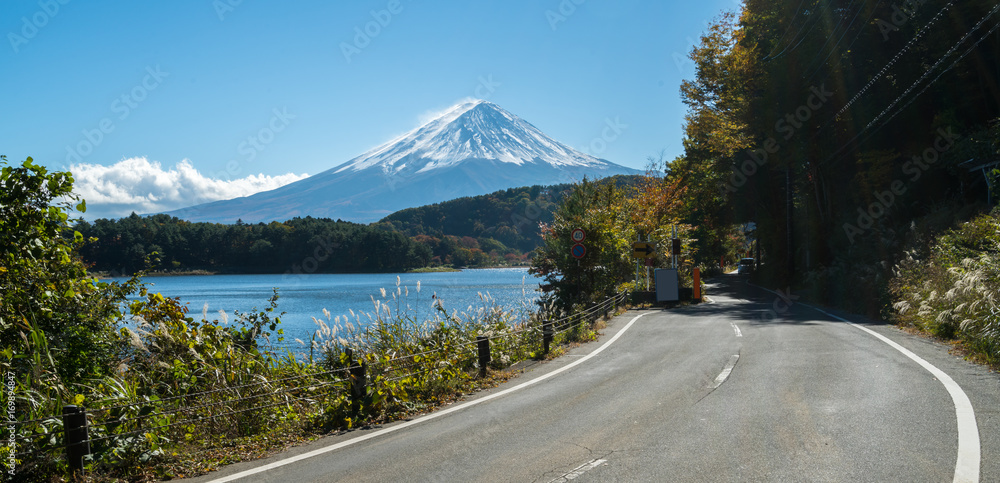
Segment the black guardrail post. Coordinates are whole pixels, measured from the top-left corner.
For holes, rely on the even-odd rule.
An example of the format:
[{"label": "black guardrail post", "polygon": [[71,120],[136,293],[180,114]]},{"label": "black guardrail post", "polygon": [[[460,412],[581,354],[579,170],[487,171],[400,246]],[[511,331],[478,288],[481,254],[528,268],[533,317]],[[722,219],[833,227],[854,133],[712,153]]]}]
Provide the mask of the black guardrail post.
[{"label": "black guardrail post", "polygon": [[349,365],[349,375],[351,382],[351,402],[352,412],[355,416],[360,410],[362,401],[367,397],[367,378],[366,374],[367,370],[367,364],[363,361],[357,365],[353,365],[357,362],[353,360],[353,351],[350,349],[345,349]]},{"label": "black guardrail post", "polygon": [[73,471],[78,471],[82,473],[84,469],[84,458],[91,454],[90,447],[86,414],[83,408],[73,405],[67,405],[63,407],[63,419],[66,443],[66,452],[68,464]]},{"label": "black guardrail post", "polygon": [[543,323],[543,354],[549,354],[550,346],[553,340],[553,330],[552,323],[550,320]]},{"label": "black guardrail post", "polygon": [[485,377],[487,372],[487,366],[491,360],[490,351],[490,341],[488,337],[484,336],[477,336],[478,360],[480,369],[479,372],[480,377]]}]

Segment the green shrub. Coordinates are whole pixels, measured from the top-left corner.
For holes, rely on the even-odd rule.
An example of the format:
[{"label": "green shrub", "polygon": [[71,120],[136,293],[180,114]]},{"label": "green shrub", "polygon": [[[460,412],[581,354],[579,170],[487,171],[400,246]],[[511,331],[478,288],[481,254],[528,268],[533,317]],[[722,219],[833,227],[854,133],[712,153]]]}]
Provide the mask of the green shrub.
[{"label": "green shrub", "polygon": [[913,326],[939,337],[962,339],[979,357],[996,366],[1000,360],[1000,210],[994,210],[992,214],[979,216],[939,236],[926,255],[908,251],[906,258],[896,266],[891,288],[898,323]]}]

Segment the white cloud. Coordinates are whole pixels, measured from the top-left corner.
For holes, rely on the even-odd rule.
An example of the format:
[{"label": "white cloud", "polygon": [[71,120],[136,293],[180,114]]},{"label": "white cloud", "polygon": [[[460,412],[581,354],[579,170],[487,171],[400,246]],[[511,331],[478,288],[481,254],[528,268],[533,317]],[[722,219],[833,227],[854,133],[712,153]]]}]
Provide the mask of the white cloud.
[{"label": "white cloud", "polygon": [[110,166],[90,164],[76,164],[69,166],[74,178],[74,192],[87,202],[87,211],[84,216],[88,219],[124,217],[134,212],[144,214],[168,211],[203,203],[240,197],[277,188],[309,176],[291,173],[275,176],[259,174],[231,180],[213,179],[202,174],[186,159],[165,170],[158,161],[151,162],[144,157],[136,157],[122,160]]}]

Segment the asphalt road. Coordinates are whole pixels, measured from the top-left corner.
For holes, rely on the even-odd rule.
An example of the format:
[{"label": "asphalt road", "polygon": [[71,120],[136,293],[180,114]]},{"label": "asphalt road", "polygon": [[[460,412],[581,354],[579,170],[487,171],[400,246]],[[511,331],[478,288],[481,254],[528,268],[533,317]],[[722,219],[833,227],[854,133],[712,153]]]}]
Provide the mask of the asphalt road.
[{"label": "asphalt road", "polygon": [[[1000,481],[1000,376],[949,354],[945,345],[841,313],[852,324],[748,284],[735,275],[716,279],[707,292],[713,303],[669,310],[631,311],[612,320],[599,341],[575,349],[559,359],[536,366],[500,387],[484,391],[423,418],[327,438],[263,460],[233,465],[193,481],[301,482],[474,481],[800,481],[945,482],[968,475],[974,461],[981,481]],[[883,335],[949,376],[972,403],[973,411],[961,410],[967,422],[960,451],[960,422],[954,397],[929,369],[859,326]]]}]

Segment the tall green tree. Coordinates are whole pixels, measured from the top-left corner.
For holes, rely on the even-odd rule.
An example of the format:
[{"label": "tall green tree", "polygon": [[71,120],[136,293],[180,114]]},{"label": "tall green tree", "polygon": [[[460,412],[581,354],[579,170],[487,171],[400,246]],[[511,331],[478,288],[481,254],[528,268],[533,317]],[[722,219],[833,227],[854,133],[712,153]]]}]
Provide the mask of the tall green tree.
[{"label": "tall green tree", "polygon": [[[614,293],[619,285],[630,278],[632,263],[630,256],[634,234],[625,205],[626,198],[622,190],[612,183],[591,182],[585,179],[565,197],[554,214],[552,223],[543,226],[542,235],[544,244],[535,251],[530,272],[544,278],[542,303],[554,303],[559,310],[568,311],[575,306],[592,303]],[[581,244],[587,249],[584,256],[576,259],[571,250],[576,243],[571,237],[575,229],[582,229],[587,237]]]},{"label": "tall green tree", "polygon": [[[29,158],[17,167],[7,165],[6,157],[0,157],[0,257],[0,346],[3,352],[2,362],[19,374],[33,374],[38,377],[56,377],[66,382],[73,382],[108,372],[119,351],[115,323],[121,316],[121,304],[139,282],[132,280],[123,284],[101,282],[88,276],[85,267],[75,256],[74,249],[85,242],[80,232],[72,232],[72,237],[62,236],[69,227],[69,211],[74,205],[71,174],[64,172],[50,172]],[[86,208],[82,201],[74,206],[81,212]]]},{"label": "tall green tree", "polygon": [[[751,219],[754,215],[754,209],[736,201],[747,180],[735,176],[759,140],[750,129],[751,107],[750,102],[758,82],[757,66],[751,52],[742,45],[745,33],[739,26],[735,13],[725,12],[709,26],[700,43],[692,48],[690,55],[695,67],[695,77],[681,83],[680,95],[688,110],[685,119],[684,155],[665,164],[666,180],[685,192],[676,213],[676,221],[692,225],[697,265],[714,264],[721,257],[732,258],[733,251],[729,238],[734,223]],[[662,160],[653,160],[653,166],[663,164]]]}]

